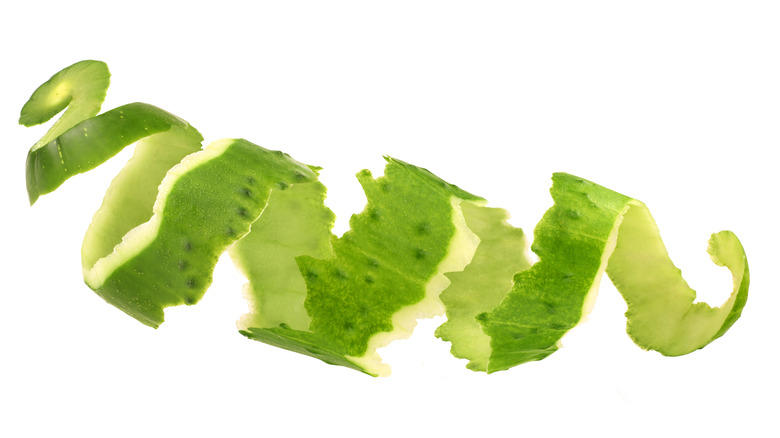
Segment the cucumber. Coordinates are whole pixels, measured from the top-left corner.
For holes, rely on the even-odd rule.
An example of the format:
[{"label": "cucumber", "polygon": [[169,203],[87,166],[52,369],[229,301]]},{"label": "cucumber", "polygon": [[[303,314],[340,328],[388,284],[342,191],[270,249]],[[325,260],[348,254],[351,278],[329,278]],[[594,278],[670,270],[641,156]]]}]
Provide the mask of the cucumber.
[{"label": "cucumber", "polygon": [[[300,164],[281,152],[267,150],[244,140],[225,139],[213,143],[203,150],[188,156],[168,172],[160,186],[151,218],[146,222],[130,230],[110,252],[92,248],[89,242],[97,239],[87,238],[83,253],[103,255],[92,264],[85,263],[84,274],[86,284],[107,301],[147,325],[157,327],[164,321],[163,309],[168,306],[197,303],[211,283],[213,270],[220,254],[245,235],[264,209],[271,191],[316,179],[316,173],[306,165]],[[95,256],[83,258],[89,263]]]},{"label": "cucumber", "polygon": [[712,307],[703,302],[695,302],[696,294],[682,278],[680,270],[673,265],[666,251],[656,226],[646,206],[638,201],[632,201],[619,229],[619,237],[606,271],[613,283],[627,302],[627,332],[636,344],[645,349],[657,351],[667,356],[680,356],[702,348],[725,333],[740,316],[747,301],[750,278],[748,263],[743,247],[735,234],[729,231],[723,231],[713,234],[709,240],[707,250],[714,263],[729,268],[733,278],[733,289],[728,299],[718,307]]},{"label": "cucumber", "polygon": [[19,120],[20,124],[28,127],[33,126],[46,122],[63,110],[67,109],[48,131],[32,148],[34,150],[39,148],[53,140],[78,123],[94,116],[98,113],[105,98],[110,81],[110,73],[106,64],[100,61],[87,60],[76,63],[63,69],[54,75],[47,81],[37,88],[22,108]]},{"label": "cucumber", "polygon": [[[268,150],[242,139],[222,139],[202,148],[203,136],[185,121],[152,105],[134,102],[98,115],[109,83],[109,69],[100,61],[82,61],[62,70],[37,89],[22,110],[19,123],[29,126],[44,122],[66,108],[64,114],[30,150],[27,161],[27,189],[31,204],[75,175],[97,167],[129,144],[138,143],[133,156],[111,184],[85,235],[82,252],[83,279],[100,297],[151,328],[161,325],[166,306],[197,304],[211,283],[218,256],[226,250],[249,281],[243,289],[251,310],[238,321],[238,331],[246,337],[376,376],[390,373],[376,349],[411,334],[417,319],[446,313],[448,319],[435,333],[450,344],[453,355],[467,359],[469,369],[491,373],[547,357],[558,349],[563,335],[585,320],[593,305],[602,276],[607,273],[628,304],[627,332],[638,346],[673,357],[695,351],[723,335],[740,316],[748,298],[749,271],[744,249],[735,235],[727,230],[712,235],[707,249],[713,261],[733,273],[733,292],[723,305],[714,308],[700,302],[670,260],[648,208],[643,203],[573,175],[556,173],[551,191],[554,203],[536,227],[532,246],[523,232],[507,223],[508,213],[414,165],[389,157],[382,178],[363,170],[357,176],[369,200],[364,210],[351,218],[349,231],[339,238],[331,233],[335,216],[324,204],[326,189],[317,179],[319,168],[302,164],[282,152]],[[540,261],[532,263],[531,250]]]},{"label": "cucumber", "polygon": [[483,331],[478,321],[477,316],[498,306],[509,291],[516,273],[528,269],[532,264],[528,239],[521,229],[513,227],[506,222],[510,215],[505,210],[474,205],[464,204],[463,211],[466,224],[480,240],[479,245],[470,264],[463,271],[445,274],[452,284],[441,293],[441,299],[446,308],[447,321],[436,329],[436,336],[451,343],[451,352],[454,356],[470,360],[466,367],[475,371],[486,371],[491,352],[490,339]]},{"label": "cucumber", "polygon": [[[734,278],[734,289],[729,299],[720,307],[712,308],[705,303],[693,303],[696,293],[689,288],[669,258],[648,209],[640,202],[573,175],[558,173],[553,176],[552,198],[555,202],[536,227],[532,249],[540,261],[515,275],[512,286],[496,307],[477,314],[476,318],[489,341],[456,354],[471,360],[470,368],[492,373],[531,361],[543,359],[559,349],[561,338],[571,329],[585,320],[594,303],[602,275],[606,271],[628,304],[627,319],[628,333],[638,346],[672,356],[686,354],[703,347],[724,333],[740,315],[746,301],[749,282],[748,266],[744,250],[734,234],[726,231],[714,234],[710,241],[709,251],[715,262],[730,269]],[[452,289],[472,281],[469,276],[460,277],[453,275]],[[446,325],[439,331],[447,340],[456,337]],[[483,302],[471,304],[472,313],[484,308]],[[483,275],[490,275],[494,269],[491,265],[484,268]],[[467,334],[457,334],[468,339],[474,339]]]},{"label": "cucumber", "polygon": [[[250,234],[233,248],[231,254],[251,282],[246,288],[251,302],[265,305],[254,305],[254,312],[240,321],[240,330],[246,337],[316,357],[328,363],[346,366],[374,375],[387,375],[389,369],[375,351],[393,340],[409,336],[418,319],[444,313],[438,295],[448,283],[443,273],[464,269],[479,242],[464,224],[460,204],[479,203],[483,200],[443,181],[426,170],[392,158],[387,158],[384,176],[376,179],[366,170],[357,175],[369,202],[363,212],[352,217],[349,230],[340,238],[331,235],[325,226],[333,224],[333,214],[323,206],[324,186],[291,189],[278,204],[271,203]],[[302,212],[309,213],[308,220],[297,217],[291,222],[284,218],[298,216]],[[270,254],[281,256],[281,261],[272,262]],[[292,241],[275,237],[293,235]],[[250,266],[258,267],[263,271],[252,271]],[[273,311],[274,319],[266,315]]]}]

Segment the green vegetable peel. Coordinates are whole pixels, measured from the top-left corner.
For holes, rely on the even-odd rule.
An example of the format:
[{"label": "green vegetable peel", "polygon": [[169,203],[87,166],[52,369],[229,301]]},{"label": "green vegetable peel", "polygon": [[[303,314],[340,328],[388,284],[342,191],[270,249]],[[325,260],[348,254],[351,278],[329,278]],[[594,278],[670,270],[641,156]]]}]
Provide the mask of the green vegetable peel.
[{"label": "green vegetable peel", "polygon": [[[712,236],[708,251],[716,264],[727,267],[733,275],[733,294],[718,308],[695,302],[695,295],[670,260],[648,208],[643,203],[564,172],[553,175],[553,204],[536,227],[532,246],[523,231],[508,224],[508,213],[419,167],[388,156],[383,177],[374,178],[367,170],[356,175],[369,200],[364,210],[350,219],[350,230],[338,238],[331,231],[336,216],[325,206],[326,188],[318,180],[318,167],[306,165],[279,151],[270,151],[243,139],[223,139],[202,147],[203,136],[185,121],[149,104],[133,103],[99,114],[111,77],[104,62],[84,60],[60,71],[38,88],[21,110],[20,125],[42,124],[64,109],[63,115],[30,150],[27,161],[27,189],[31,204],[75,175],[97,167],[130,144],[137,143],[133,156],[112,182],[83,240],[82,259],[84,282],[102,298],[148,326],[157,327],[163,322],[165,307],[198,303],[210,285],[216,260],[226,250],[248,281],[243,290],[251,311],[238,320],[239,332],[249,338],[376,376],[389,374],[376,349],[410,335],[418,319],[446,313],[447,320],[435,334],[452,345],[452,354],[468,360],[468,369],[490,373],[547,357],[559,348],[562,336],[585,319],[594,302],[602,275],[606,272],[628,304],[627,332],[637,345],[669,356],[686,355],[723,335],[739,317],[748,297],[749,273],[745,253],[736,235],[725,230]],[[531,250],[540,260],[532,263]]]}]

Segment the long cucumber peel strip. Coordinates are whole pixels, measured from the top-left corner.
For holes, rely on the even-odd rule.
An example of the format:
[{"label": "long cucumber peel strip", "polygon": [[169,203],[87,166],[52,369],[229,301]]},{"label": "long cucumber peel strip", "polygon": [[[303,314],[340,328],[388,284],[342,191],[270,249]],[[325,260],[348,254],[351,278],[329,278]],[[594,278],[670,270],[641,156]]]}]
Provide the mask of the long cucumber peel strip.
[{"label": "long cucumber peel strip", "polygon": [[149,221],[129,231],[109,254],[99,260],[85,274],[86,283],[106,300],[145,324],[156,327],[163,322],[163,309],[170,306],[197,303],[211,283],[213,270],[220,254],[245,235],[264,209],[271,191],[316,179],[315,171],[280,152],[267,150],[244,140],[221,140],[211,144],[202,151],[188,156],[168,172],[162,183]]},{"label": "long cucumber peel strip", "polygon": [[510,225],[506,222],[509,216],[507,212],[501,209],[464,205],[463,211],[466,224],[481,240],[470,264],[463,271],[446,274],[451,284],[440,296],[446,308],[447,321],[437,329],[436,336],[452,344],[451,351],[454,356],[470,360],[466,367],[476,371],[485,371],[490,358],[490,338],[485,334],[476,318],[479,314],[497,308],[511,287],[515,273],[528,269],[532,265],[529,243],[523,231]]},{"label": "long cucumber peel strip", "polygon": [[[444,313],[437,295],[449,284],[443,273],[462,270],[468,263],[479,241],[465,226],[460,204],[483,203],[481,199],[443,181],[426,170],[388,157],[384,176],[376,179],[366,170],[357,175],[369,202],[363,212],[352,217],[349,230],[339,239],[328,232],[333,220],[333,214],[323,206],[324,188],[320,185],[288,191],[276,206],[273,200],[250,234],[233,248],[231,254],[250,280],[245,289],[253,305],[253,312],[241,319],[240,330],[247,337],[315,357],[327,362],[360,370],[371,375],[386,375],[390,371],[375,351],[393,340],[410,336],[417,319]],[[278,309],[272,318],[266,314],[271,304]],[[285,255],[273,263],[268,254]],[[310,214],[308,219],[300,218],[302,211]],[[277,238],[289,235],[295,236],[290,240]],[[291,223],[284,218],[299,216]]]},{"label": "long cucumber peel strip", "polygon": [[[31,204],[77,174],[94,168],[135,142],[135,153],[111,184],[85,236],[81,254],[85,283],[104,299],[146,325],[157,327],[163,322],[165,307],[199,302],[212,281],[212,273],[219,255],[226,250],[249,281],[243,289],[251,311],[237,322],[243,336],[376,376],[390,372],[376,351],[393,340],[409,336],[419,318],[446,313],[448,319],[435,334],[451,344],[454,356],[467,359],[469,369],[491,373],[547,357],[558,349],[565,333],[585,319],[593,305],[602,275],[606,272],[627,302],[627,332],[637,345],[671,356],[690,353],[724,334],[738,319],[747,300],[749,273],[744,250],[733,232],[714,233],[707,248],[715,264],[727,267],[733,275],[733,292],[722,306],[714,308],[699,302],[670,260],[649,210],[640,202],[572,175],[555,173],[551,191],[554,203],[536,227],[532,246],[521,230],[507,224],[507,211],[486,207],[486,201],[444,181],[422,168],[388,157],[384,175],[376,179],[366,170],[356,175],[369,200],[364,210],[350,219],[350,230],[340,237],[333,235],[334,214],[324,205],[326,189],[317,179],[319,168],[301,164],[282,152],[266,150],[245,140],[224,139],[202,148],[203,137],[184,120],[153,106],[135,102],[98,115],[109,81],[108,69],[99,61],[82,61],[62,70],[36,90],[21,112],[20,123],[28,126],[44,122],[66,108],[64,114],[27,154],[27,188]],[[531,249],[540,260],[532,263]]]},{"label": "long cucumber peel strip", "polygon": [[[483,340],[479,347],[467,351],[452,349],[457,356],[471,359],[470,368],[490,372],[504,370],[519,364],[545,358],[557,350],[565,333],[585,319],[593,305],[602,275],[606,271],[628,304],[627,319],[628,333],[638,346],[672,356],[686,354],[702,347],[723,334],[740,315],[747,298],[749,275],[744,250],[734,234],[726,231],[713,235],[708,250],[716,263],[729,268],[733,275],[733,293],[721,307],[713,308],[702,302],[694,303],[696,294],[681,277],[680,270],[673,265],[664,247],[656,226],[646,206],[640,202],[575,176],[561,173],[554,175],[551,192],[555,203],[536,227],[532,250],[539,256],[539,262],[514,276],[514,284],[496,308],[479,313],[476,317],[489,341],[489,346]],[[443,294],[443,299],[449,297],[449,290]],[[464,341],[455,339],[453,345]]]},{"label": "long cucumber peel strip", "polygon": [[95,168],[115,155],[125,147],[143,139],[137,148],[136,157],[123,172],[132,175],[133,183],[145,186],[122,191],[131,193],[134,198],[145,198],[143,208],[129,211],[149,212],[159,183],[167,170],[187,155],[201,148],[202,136],[184,120],[149,104],[135,103],[122,106],[94,117],[99,112],[109,84],[109,72],[104,63],[97,61],[82,61],[60,71],[36,90],[21,111],[19,123],[28,126],[46,122],[67,106],[66,110],[44,136],[29,150],[26,166],[26,178],[28,195],[31,205],[42,195],[52,192],[71,177]]},{"label": "long cucumber peel strip", "polygon": [[165,307],[198,302],[211,282],[211,274],[219,254],[248,231],[250,224],[260,215],[271,190],[316,179],[316,171],[280,152],[272,152],[243,140],[216,141],[201,151],[202,136],[185,121],[152,105],[137,103],[125,105],[96,116],[105,96],[109,74],[105,64],[97,61],[82,61],[64,69],[38,88],[23,108],[19,123],[32,124],[48,120],[70,103],[68,109],[43,138],[29,151],[27,163],[27,186],[31,204],[41,195],[53,191],[69,178],[97,167],[127,146],[137,142],[134,154],[111,184],[85,235],[82,251],[82,264],[85,283],[107,301],[147,325],[157,327],[163,322]]}]

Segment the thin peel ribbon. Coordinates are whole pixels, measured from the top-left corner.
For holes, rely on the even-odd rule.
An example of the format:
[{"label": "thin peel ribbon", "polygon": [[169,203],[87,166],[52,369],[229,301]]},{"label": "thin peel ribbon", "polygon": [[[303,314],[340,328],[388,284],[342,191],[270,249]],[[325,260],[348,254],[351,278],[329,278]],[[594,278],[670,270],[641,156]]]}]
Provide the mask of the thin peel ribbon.
[{"label": "thin peel ribbon", "polygon": [[[82,61],[62,70],[36,90],[21,112],[20,123],[27,126],[43,123],[67,107],[65,113],[27,155],[27,186],[31,204],[75,175],[97,167],[125,147],[137,142],[134,154],[110,186],[86,234],[82,248],[84,282],[102,298],[148,326],[157,327],[164,321],[164,307],[198,303],[208,287],[218,256],[226,250],[248,281],[243,290],[251,310],[238,321],[239,331],[246,337],[374,375],[389,374],[376,349],[410,335],[418,318],[447,314],[436,335],[452,344],[452,354],[468,360],[468,368],[489,373],[548,356],[558,348],[563,334],[584,320],[593,304],[602,274],[606,272],[628,303],[627,324],[629,336],[641,347],[672,356],[695,351],[723,334],[739,317],[747,299],[749,276],[745,253],[733,232],[714,233],[708,250],[714,262],[731,270],[735,291],[718,309],[699,302],[670,260],[647,208],[640,202],[566,173],[553,175],[553,206],[535,228],[533,247],[521,230],[508,224],[508,212],[486,206],[486,201],[438,178],[425,169],[388,157],[384,175],[376,179],[366,170],[357,175],[369,201],[363,211],[350,219],[350,229],[340,238],[331,233],[335,216],[324,204],[326,189],[317,179],[319,168],[302,164],[280,151],[271,151],[241,139],[222,139],[202,148],[203,137],[185,121],[154,106],[135,102],[98,115],[109,83],[109,69],[100,61]],[[540,259],[532,263],[530,248]]]},{"label": "thin peel ribbon", "polygon": [[[727,230],[712,234],[707,251],[716,264],[728,267],[733,277],[733,291],[720,307],[713,308],[703,302],[695,302],[696,294],[683,279],[680,270],[674,266],[664,246],[655,222],[644,204],[586,180],[560,172],[553,176],[552,196],[555,203],[546,213],[535,229],[533,251],[540,260],[532,266],[515,274],[499,305],[491,308],[482,307],[458,308],[477,320],[481,329],[489,339],[489,346],[482,349],[480,355],[453,353],[470,360],[468,368],[490,372],[504,370],[516,365],[545,358],[559,348],[561,339],[568,331],[585,320],[594,303],[602,275],[606,272],[627,303],[627,333],[638,346],[669,356],[679,356],[702,348],[725,332],[740,316],[747,299],[749,272],[744,250],[736,236]],[[456,343],[459,332],[447,322],[439,330],[439,335]],[[453,298],[446,291],[442,299],[448,304]]]}]

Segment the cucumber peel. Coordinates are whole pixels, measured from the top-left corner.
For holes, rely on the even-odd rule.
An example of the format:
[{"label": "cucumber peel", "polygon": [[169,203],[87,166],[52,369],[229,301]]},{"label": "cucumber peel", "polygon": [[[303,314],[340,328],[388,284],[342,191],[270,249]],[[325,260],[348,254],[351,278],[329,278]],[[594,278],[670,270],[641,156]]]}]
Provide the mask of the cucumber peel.
[{"label": "cucumber peel", "polygon": [[33,146],[33,150],[37,149],[53,140],[79,122],[92,117],[98,113],[105,98],[110,81],[110,73],[106,64],[100,61],[86,60],[76,63],[58,72],[36,90],[22,108],[19,120],[20,124],[28,127],[40,124],[49,120],[61,111],[67,108],[65,112],[41,139]]},{"label": "cucumber peel", "polygon": [[488,362],[480,369],[489,372],[501,371],[522,363],[543,359],[557,350],[565,333],[585,319],[593,306],[602,274],[606,271],[628,304],[627,319],[628,333],[638,346],[672,356],[686,354],[703,347],[724,333],[739,316],[747,298],[749,275],[744,250],[733,233],[723,232],[713,235],[709,250],[717,264],[728,266],[734,277],[734,289],[729,299],[721,307],[713,309],[705,303],[693,303],[696,293],[689,288],[669,258],[648,209],[640,202],[575,176],[559,173],[553,176],[552,195],[555,203],[536,227],[532,249],[541,259],[529,269],[516,273],[512,287],[497,307],[475,317],[490,340]]},{"label": "cucumber peel", "polygon": [[219,254],[248,231],[250,224],[259,216],[272,189],[316,179],[316,172],[279,151],[269,151],[244,140],[220,140],[201,151],[202,135],[184,120],[154,106],[142,103],[127,104],[96,116],[105,97],[109,74],[105,64],[97,61],[82,61],[64,69],[38,88],[22,109],[20,123],[28,125],[46,121],[67,106],[66,112],[29,152],[27,163],[27,187],[31,205],[41,195],[53,191],[72,176],[95,168],[129,145],[137,142],[133,156],[111,184],[85,235],[82,251],[82,264],[85,283],[107,301],[147,325],[157,328],[164,318],[163,308],[174,305],[197,303],[211,282],[211,274]]},{"label": "cucumber peel", "polygon": [[[253,312],[240,321],[240,330],[245,336],[362,371],[371,375],[386,375],[390,371],[375,351],[391,341],[409,336],[418,318],[434,316],[444,312],[437,297],[447,284],[444,272],[461,270],[468,263],[478,242],[473,234],[467,234],[455,225],[463,221],[459,205],[483,200],[439,179],[426,170],[392,158],[386,158],[385,175],[375,180],[369,171],[359,172],[358,177],[369,201],[363,212],[352,217],[349,230],[340,238],[331,235],[323,225],[333,225],[333,215],[321,204],[324,198],[324,187],[299,189],[300,195],[288,199],[298,207],[268,205],[269,220],[262,216],[253,227],[253,231],[230,251],[250,281],[246,289],[252,303],[282,302],[281,296],[286,295],[286,319],[271,319],[264,315],[263,306],[253,306]],[[279,214],[274,208],[310,212],[310,218],[319,218],[318,231],[301,239],[302,234],[313,230],[312,221],[296,219],[292,225],[284,220],[290,213]],[[270,268],[267,253],[286,255]],[[247,266],[265,267],[265,271],[279,270],[282,274],[252,272]],[[276,238],[281,233],[295,235],[294,243]],[[408,205],[426,205],[425,209],[411,209]]]},{"label": "cucumber peel", "polygon": [[480,239],[479,245],[470,264],[463,271],[446,274],[451,284],[440,296],[446,308],[447,321],[437,328],[436,336],[451,343],[451,353],[456,357],[468,359],[467,368],[476,371],[486,371],[490,356],[490,338],[483,332],[476,316],[498,306],[509,290],[515,273],[529,268],[532,264],[529,252],[529,242],[521,229],[513,227],[506,222],[509,215],[505,210],[467,204],[462,207],[466,224]]},{"label": "cucumber peel", "polygon": [[637,345],[645,349],[655,350],[667,356],[680,356],[702,348],[725,333],[740,316],[747,300],[750,276],[745,252],[738,238],[731,231],[723,231],[713,234],[709,240],[707,250],[714,263],[729,268],[733,278],[733,289],[728,299],[718,307],[712,307],[703,302],[695,302],[696,294],[682,278],[680,270],[673,265],[664,247],[656,226],[645,205],[633,200],[631,206],[622,221],[616,246],[606,272],[627,303],[627,332]]},{"label": "cucumber peel", "polygon": [[[203,136],[185,121],[150,104],[133,103],[99,114],[111,76],[103,62],[82,61],[62,70],[37,89],[22,110],[19,122],[27,127],[44,122],[65,109],[63,115],[30,150],[27,161],[27,189],[31,205],[75,175],[97,167],[130,144],[136,143],[134,155],[112,182],[83,239],[82,262],[85,283],[104,299],[151,328],[163,323],[165,307],[198,303],[212,282],[212,273],[219,255],[226,250],[248,281],[243,290],[251,310],[238,321],[239,332],[249,338],[376,376],[390,373],[376,351],[394,340],[409,337],[418,319],[446,313],[448,319],[435,334],[451,344],[454,356],[468,360],[467,368],[490,373],[547,357],[559,348],[562,336],[585,320],[592,307],[605,271],[627,302],[627,333],[642,348],[677,357],[703,347],[724,334],[740,316],[748,298],[749,272],[745,252],[736,236],[727,230],[712,235],[707,249],[713,261],[733,273],[733,293],[719,308],[700,302],[670,260],[648,208],[641,202],[567,173],[553,174],[553,204],[536,227],[532,246],[522,231],[508,224],[508,213],[416,166],[387,156],[384,175],[375,179],[367,169],[356,175],[369,200],[364,210],[350,219],[350,230],[339,238],[331,232],[335,216],[325,205],[326,188],[317,180],[319,168],[303,164],[279,151],[270,151],[243,139],[222,139],[202,148]],[[539,257],[533,264],[530,250]]]},{"label": "cucumber peel", "polygon": [[[251,225],[264,209],[271,190],[313,180],[317,175],[312,169],[293,160],[281,152],[267,150],[244,140],[221,140],[211,144],[202,151],[189,155],[169,171],[160,186],[152,217],[146,222],[130,230],[114,248],[91,267],[87,264],[84,271],[85,281],[95,292],[109,302],[145,324],[156,327],[163,322],[163,309],[169,306],[199,302],[212,280],[211,276],[219,255],[248,232]],[[90,245],[84,245],[85,253],[91,250]]]}]

